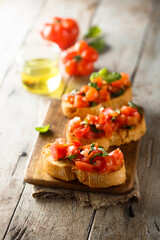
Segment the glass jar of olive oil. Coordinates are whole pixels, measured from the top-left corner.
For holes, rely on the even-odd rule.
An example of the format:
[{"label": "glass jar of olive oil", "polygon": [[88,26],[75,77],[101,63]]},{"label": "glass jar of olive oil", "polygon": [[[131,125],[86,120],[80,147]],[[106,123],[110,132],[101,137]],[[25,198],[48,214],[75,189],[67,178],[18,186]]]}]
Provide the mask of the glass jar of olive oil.
[{"label": "glass jar of olive oil", "polygon": [[60,53],[60,50],[57,44],[47,41],[38,41],[36,42],[31,42],[24,44],[19,53],[17,57],[17,60],[20,67],[20,70],[22,81],[23,86],[28,90],[34,93],[46,95],[48,95],[54,92],[59,86],[61,82],[61,76],[58,65]]}]

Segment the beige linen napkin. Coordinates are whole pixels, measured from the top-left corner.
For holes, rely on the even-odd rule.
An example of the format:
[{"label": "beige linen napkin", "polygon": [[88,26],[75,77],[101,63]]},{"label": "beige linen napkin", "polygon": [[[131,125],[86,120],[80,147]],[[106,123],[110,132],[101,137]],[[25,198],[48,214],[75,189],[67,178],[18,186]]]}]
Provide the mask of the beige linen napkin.
[{"label": "beige linen napkin", "polygon": [[133,198],[139,200],[140,200],[140,196],[139,183],[138,178],[136,172],[135,180],[133,188],[130,192],[126,194],[118,195],[102,193],[98,193],[79,191],[71,190],[55,188],[42,187],[38,186],[34,186],[32,196],[37,199],[65,199],[76,199],[79,203],[82,206],[86,207],[90,206],[94,209],[99,209],[97,208],[104,207],[115,206],[118,204],[127,202],[129,199]]}]

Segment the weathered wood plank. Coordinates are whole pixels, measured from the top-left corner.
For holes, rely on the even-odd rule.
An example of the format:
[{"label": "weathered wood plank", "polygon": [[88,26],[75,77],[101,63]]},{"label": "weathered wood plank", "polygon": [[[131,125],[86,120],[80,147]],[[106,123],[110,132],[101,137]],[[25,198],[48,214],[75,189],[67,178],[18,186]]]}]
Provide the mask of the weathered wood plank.
[{"label": "weathered wood plank", "polygon": [[[41,97],[37,95],[33,95],[23,89],[21,85],[19,74],[16,68],[16,64],[13,64],[6,76],[0,90],[0,114],[4,117],[0,119],[1,156],[0,167],[0,179],[1,183],[0,194],[0,238],[5,237],[13,217],[17,209],[17,206],[23,194],[24,187],[23,182],[23,171],[25,167],[27,157],[20,157],[21,153],[25,151],[25,152],[29,153],[33,145],[36,134],[34,127],[42,123],[45,115],[48,104],[50,100],[49,98]],[[84,29],[87,28],[93,13],[96,6],[96,1],[85,1],[81,2],[77,1],[67,1],[64,0],[60,1],[46,1],[40,10],[35,23],[31,20],[34,26],[27,38],[21,37],[21,41],[31,39],[35,39],[39,32],[39,28],[44,21],[50,16],[58,15],[63,16],[67,15],[77,19],[83,32],[83,25]],[[43,210],[49,212],[49,210],[44,210],[44,208],[48,209],[48,207],[42,204],[40,207],[35,203],[37,213],[36,218],[38,218],[39,212]],[[32,195],[29,187],[27,191],[26,197]],[[58,208],[58,201],[56,209],[57,215],[62,204],[60,204]],[[25,209],[27,200],[25,198],[22,209]],[[37,221],[37,234],[41,228]],[[68,202],[65,208],[69,208],[72,204]],[[22,222],[26,220],[22,214]],[[32,226],[34,222],[29,222],[30,226]],[[23,2],[25,8],[26,1]],[[87,20],[83,17],[87,15]],[[33,5],[37,3],[32,1]],[[22,34],[20,30],[18,34]],[[82,214],[83,212],[83,208],[81,208]],[[88,222],[86,222],[87,227]]]},{"label": "weathered wood plank", "polygon": [[[156,1],[154,2],[153,19],[151,23],[151,29],[144,49],[144,53],[136,75],[133,89],[134,93],[134,100],[145,108],[148,130],[142,141],[138,167],[138,173],[142,198],[139,203],[129,203],[121,207],[112,208],[105,210],[101,209],[96,212],[95,217],[90,236],[90,239],[139,239],[156,240],[160,239],[160,208],[159,210],[160,196],[159,190],[160,184],[160,163],[159,159],[160,155],[159,149],[160,141],[159,137],[160,135],[160,117],[159,113],[160,105],[160,96],[159,91],[160,87],[159,76],[159,70],[160,52],[159,48],[160,40],[160,32],[159,28],[160,20],[160,2]],[[134,213],[131,218],[129,215],[129,205],[132,206]]]}]

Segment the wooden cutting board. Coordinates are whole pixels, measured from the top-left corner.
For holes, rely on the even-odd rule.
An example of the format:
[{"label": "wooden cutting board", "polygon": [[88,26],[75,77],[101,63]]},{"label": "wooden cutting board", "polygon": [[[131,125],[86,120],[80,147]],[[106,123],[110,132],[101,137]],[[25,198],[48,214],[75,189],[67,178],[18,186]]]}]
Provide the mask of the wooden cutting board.
[{"label": "wooden cutting board", "polygon": [[[140,142],[132,142],[128,144],[124,145],[120,147],[124,155],[126,170],[127,179],[125,183],[121,185],[107,188],[105,189],[93,189],[78,182],[78,180],[74,181],[68,182],[51,177],[43,168],[43,161],[41,155],[42,148],[48,143],[53,141],[58,137],[66,137],[66,128],[68,120],[61,112],[61,101],[54,99],[51,103],[43,125],[51,124],[50,130],[46,133],[39,135],[28,163],[27,167],[26,167],[24,180],[28,183],[36,185],[43,186],[61,188],[77,190],[97,192],[103,192],[117,194],[123,194],[128,192],[132,189],[134,182],[138,157]],[[109,151],[115,148],[112,147]]]}]

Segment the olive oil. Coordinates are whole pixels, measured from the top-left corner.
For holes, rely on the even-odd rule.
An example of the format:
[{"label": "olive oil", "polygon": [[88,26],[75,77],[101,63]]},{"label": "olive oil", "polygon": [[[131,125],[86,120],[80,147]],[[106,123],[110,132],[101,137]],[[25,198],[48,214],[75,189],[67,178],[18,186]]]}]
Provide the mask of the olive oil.
[{"label": "olive oil", "polygon": [[48,95],[46,94],[50,94],[54,91],[59,87],[61,81],[61,77],[58,66],[58,60],[54,60],[42,58],[38,58],[36,59],[32,59],[28,61],[25,62],[22,69],[21,74],[23,86],[28,90],[34,93]]}]

